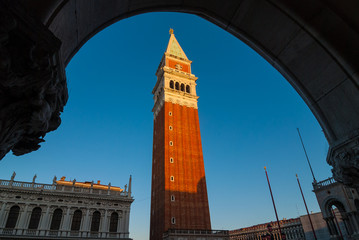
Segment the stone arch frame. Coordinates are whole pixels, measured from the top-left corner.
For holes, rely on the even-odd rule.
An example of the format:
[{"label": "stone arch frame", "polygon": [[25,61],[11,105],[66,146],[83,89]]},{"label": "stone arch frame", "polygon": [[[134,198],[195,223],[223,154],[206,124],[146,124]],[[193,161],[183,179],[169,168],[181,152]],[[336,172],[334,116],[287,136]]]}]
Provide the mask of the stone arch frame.
[{"label": "stone arch frame", "polygon": [[[120,216],[118,212],[117,211],[113,211],[108,215],[110,216],[109,227],[108,231],[114,233],[119,231],[118,226],[120,220]],[[116,228],[115,226],[116,230],[115,231],[111,231],[112,229],[111,227],[113,223],[112,221],[114,220],[113,218],[114,214],[117,215],[116,222]]]},{"label": "stone arch frame", "polygon": [[[39,229],[40,224],[42,219],[43,214],[43,210],[41,206],[34,206],[31,211],[31,212],[27,225],[26,223],[27,228],[31,230],[35,230]],[[30,228],[31,221],[33,218],[33,216],[35,209],[40,209],[40,215],[38,221],[37,219],[37,224],[36,228]]]},{"label": "stone arch frame", "polygon": [[[353,168],[359,171],[359,163],[355,160],[358,154],[353,149],[359,136],[358,108],[359,104],[359,48],[356,43],[359,39],[359,25],[351,9],[358,9],[358,3],[354,1],[349,2],[312,0],[311,4],[304,4],[299,0],[290,1],[280,0],[228,0],[224,5],[217,1],[186,1],[166,0],[149,2],[144,0],[133,2],[116,1],[106,5],[101,1],[88,1],[80,2],[73,0],[65,0],[51,1],[41,0],[35,3],[24,1],[20,3],[13,1],[9,1],[8,5],[18,7],[38,22],[62,42],[59,53],[60,59],[59,66],[66,66],[79,49],[91,38],[103,29],[120,20],[143,13],[165,11],[191,13],[211,22],[240,39],[256,51],[279,71],[293,86],[309,107],[323,129],[330,146],[327,161],[333,168],[334,177],[345,184],[359,186],[359,174],[349,170]],[[12,145],[0,153],[0,158],[16,145]],[[343,149],[351,157],[343,159],[341,153]],[[36,150],[30,147],[24,153]],[[68,92],[65,87],[62,93]],[[44,134],[51,130],[47,129]],[[269,34],[274,32],[278,34]]]},{"label": "stone arch frame", "polygon": [[[90,222],[90,231],[93,232],[100,232],[101,228],[101,222],[102,224],[101,218],[103,217],[103,213],[99,210],[95,209],[97,210],[93,210],[90,216],[91,216],[90,219],[91,219]],[[94,230],[92,229],[97,226],[93,226],[93,224],[97,224],[97,216],[98,218],[98,223],[97,230]],[[94,217],[96,217],[96,222],[94,221]]]},{"label": "stone arch frame", "polygon": [[9,220],[10,215],[11,211],[11,209],[18,208],[18,210],[15,223],[11,225],[10,229],[16,229],[17,225],[18,225],[20,216],[21,216],[21,211],[22,213],[23,209],[19,204],[12,204],[12,205],[5,207],[8,209],[7,213],[5,217],[6,221],[5,219],[5,228],[9,228],[8,225],[10,225]]},{"label": "stone arch frame", "polygon": [[[54,207],[54,209],[52,209],[51,214],[51,219],[49,227],[50,231],[56,231],[60,230],[64,220],[64,212],[65,212],[63,208],[59,207]],[[57,227],[54,222],[53,224],[54,218],[55,211],[56,213],[60,212],[57,210],[61,210],[61,215],[60,222],[59,222]],[[50,228],[55,227],[58,229],[52,229]],[[54,226],[52,225],[54,224]]]},{"label": "stone arch frame", "polygon": [[[327,218],[331,218],[335,217],[332,211],[332,207],[334,206],[338,209],[344,225],[346,233],[350,237],[353,233],[353,224],[350,219],[348,219],[347,215],[349,207],[344,203],[338,199],[334,198],[329,198],[329,199],[325,201],[324,207]],[[330,233],[331,231],[331,235],[334,233],[338,235],[339,230],[340,232],[341,230],[344,235],[343,229],[337,229],[338,227],[340,228],[340,224],[339,226],[334,222],[334,228],[333,230],[333,226],[328,226]]]},{"label": "stone arch frame", "polygon": [[[78,231],[80,230],[83,223],[84,213],[82,209],[81,208],[77,208],[75,209],[71,209],[70,216],[70,224],[69,226],[71,231]],[[73,226],[74,222],[73,222],[76,212],[80,212],[81,213],[80,222],[78,228],[79,229],[73,229]]]}]

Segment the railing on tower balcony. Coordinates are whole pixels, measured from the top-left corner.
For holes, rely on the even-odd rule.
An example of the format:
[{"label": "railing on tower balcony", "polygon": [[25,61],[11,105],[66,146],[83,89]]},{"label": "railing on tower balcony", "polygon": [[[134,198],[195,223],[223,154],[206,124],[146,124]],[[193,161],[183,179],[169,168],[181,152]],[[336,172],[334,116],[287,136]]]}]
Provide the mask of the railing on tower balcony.
[{"label": "railing on tower balcony", "polygon": [[324,187],[331,185],[335,183],[337,183],[333,177],[331,177],[329,178],[324,180],[316,183],[313,183],[313,186],[314,190],[317,190]]},{"label": "railing on tower balcony", "polygon": [[82,187],[74,186],[68,186],[56,184],[45,184],[26,182],[6,180],[0,179],[0,188],[5,188],[26,189],[38,191],[49,191],[68,192],[85,193],[97,195],[122,196],[120,197],[130,197],[128,191],[115,191],[108,189],[109,190],[102,189],[98,189]]}]

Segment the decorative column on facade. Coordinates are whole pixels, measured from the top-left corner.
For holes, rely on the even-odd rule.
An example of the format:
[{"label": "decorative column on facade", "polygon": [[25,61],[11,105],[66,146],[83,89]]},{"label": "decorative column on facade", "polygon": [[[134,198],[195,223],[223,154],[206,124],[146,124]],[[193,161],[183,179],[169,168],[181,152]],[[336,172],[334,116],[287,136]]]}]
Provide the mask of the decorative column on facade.
[{"label": "decorative column on facade", "polygon": [[128,238],[129,236],[129,211],[127,210],[125,210],[124,213],[124,238]]},{"label": "decorative column on facade", "polygon": [[359,227],[358,222],[356,217],[357,213],[358,212],[351,212],[347,214],[349,215],[348,216],[350,220],[352,223],[354,234],[358,235],[359,233]]},{"label": "decorative column on facade", "polygon": [[349,218],[347,214],[348,213],[341,213],[342,219],[347,232],[350,237],[353,233],[353,227],[352,223]]},{"label": "decorative column on facade", "polygon": [[46,211],[44,212],[42,212],[39,225],[40,226],[39,229],[40,230],[39,233],[40,236],[45,236],[46,231],[48,228],[49,224],[49,220],[50,206],[47,206]]},{"label": "decorative column on facade", "polygon": [[17,235],[22,235],[24,230],[25,229],[26,229],[25,223],[28,216],[28,209],[29,205],[27,204],[20,208],[19,219],[16,227],[17,231]]},{"label": "decorative column on facade", "polygon": [[71,210],[69,206],[66,211],[66,213],[63,219],[63,222],[62,222],[60,230],[62,231],[61,235],[63,236],[67,236],[67,233],[70,232],[70,210]]},{"label": "decorative column on facade", "polygon": [[106,237],[107,236],[109,231],[108,224],[108,210],[106,209],[104,210],[104,214],[105,215],[101,214],[101,218],[102,218],[100,222],[101,224],[101,229],[100,227],[101,231],[100,229],[101,235],[102,237]]},{"label": "decorative column on facade", "polygon": [[87,208],[86,210],[86,214],[81,228],[83,232],[82,231],[83,236],[82,234],[83,237],[87,237],[87,234],[89,230],[90,213],[90,209]]},{"label": "decorative column on facade", "polygon": [[0,214],[0,228],[4,228],[5,226],[5,220],[6,208],[6,204],[7,206],[6,202],[3,202],[1,207]]}]

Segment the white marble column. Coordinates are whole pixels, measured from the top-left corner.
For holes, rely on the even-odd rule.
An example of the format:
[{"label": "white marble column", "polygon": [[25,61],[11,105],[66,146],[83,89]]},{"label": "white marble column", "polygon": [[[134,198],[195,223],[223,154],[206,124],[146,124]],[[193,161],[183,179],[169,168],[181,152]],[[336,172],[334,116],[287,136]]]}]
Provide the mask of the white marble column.
[{"label": "white marble column", "polygon": [[19,219],[16,226],[17,232],[16,230],[17,234],[18,235],[22,235],[24,230],[25,228],[26,230],[25,222],[28,215],[28,209],[29,205],[27,203],[24,207],[23,211],[20,210]]},{"label": "white marble column", "polygon": [[64,219],[61,225],[60,229],[62,232],[61,236],[67,236],[67,234],[70,230],[69,224],[70,222],[70,207],[68,207],[66,211],[66,213],[64,217]]},{"label": "white marble column", "polygon": [[47,206],[45,213],[42,210],[42,216],[40,220],[39,226],[40,232],[40,236],[44,236],[45,235],[47,230],[49,230],[49,226],[50,222],[49,220],[50,210],[50,206]]},{"label": "white marble column", "polygon": [[90,218],[89,213],[90,215],[90,210],[88,209],[86,209],[86,213],[84,218],[81,224],[81,231],[83,231],[82,236],[85,237],[88,235],[89,231],[89,222]]},{"label": "white marble column", "polygon": [[101,235],[102,237],[106,237],[107,233],[108,235],[109,229],[108,214],[108,210],[105,210],[105,212],[104,217],[101,213],[101,218],[100,225],[101,223],[100,229]]},{"label": "white marble column", "polygon": [[125,238],[128,238],[129,236],[129,210],[127,210],[124,212],[125,216]]}]

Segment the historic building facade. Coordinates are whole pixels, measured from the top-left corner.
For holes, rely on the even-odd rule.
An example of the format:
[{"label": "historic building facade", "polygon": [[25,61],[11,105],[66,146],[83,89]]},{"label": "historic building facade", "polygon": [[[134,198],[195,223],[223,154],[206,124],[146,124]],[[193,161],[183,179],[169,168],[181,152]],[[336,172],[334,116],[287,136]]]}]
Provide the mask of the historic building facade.
[{"label": "historic building facade", "polygon": [[170,39],[165,53],[156,72],[157,82],[152,92],[154,96],[154,105],[153,110],[154,118],[153,152],[152,175],[152,184],[150,238],[152,240],[162,239],[164,233],[172,229],[193,230],[211,230],[210,217],[203,158],[197,105],[196,84],[197,77],[191,73],[191,62],[187,57],[175,37],[172,30],[170,30]]},{"label": "historic building facade", "polygon": [[52,184],[35,183],[36,174],[32,182],[25,182],[15,181],[15,172],[10,180],[0,180],[0,239],[7,239],[115,239],[129,239],[129,226],[130,206],[134,199],[131,196],[131,177],[129,183],[127,190],[127,184],[124,189],[108,185],[103,185],[98,182],[86,182],[66,181],[64,176],[58,181],[55,176]]},{"label": "historic building facade", "polygon": [[313,182],[314,191],[324,219],[326,222],[330,235],[330,239],[359,239],[359,195],[357,189],[346,186],[343,184],[338,182],[333,178],[329,178],[319,182]]},{"label": "historic building facade", "polygon": [[[261,240],[268,232],[268,225],[271,225],[272,229],[272,234],[275,240],[281,240],[280,236],[277,222],[269,222],[249,227],[237,229],[235,230],[229,231],[230,239],[233,240]],[[280,221],[280,224],[282,233],[286,235],[286,239],[295,240],[306,240],[305,235],[300,218],[294,218],[292,219],[285,219]]]}]

